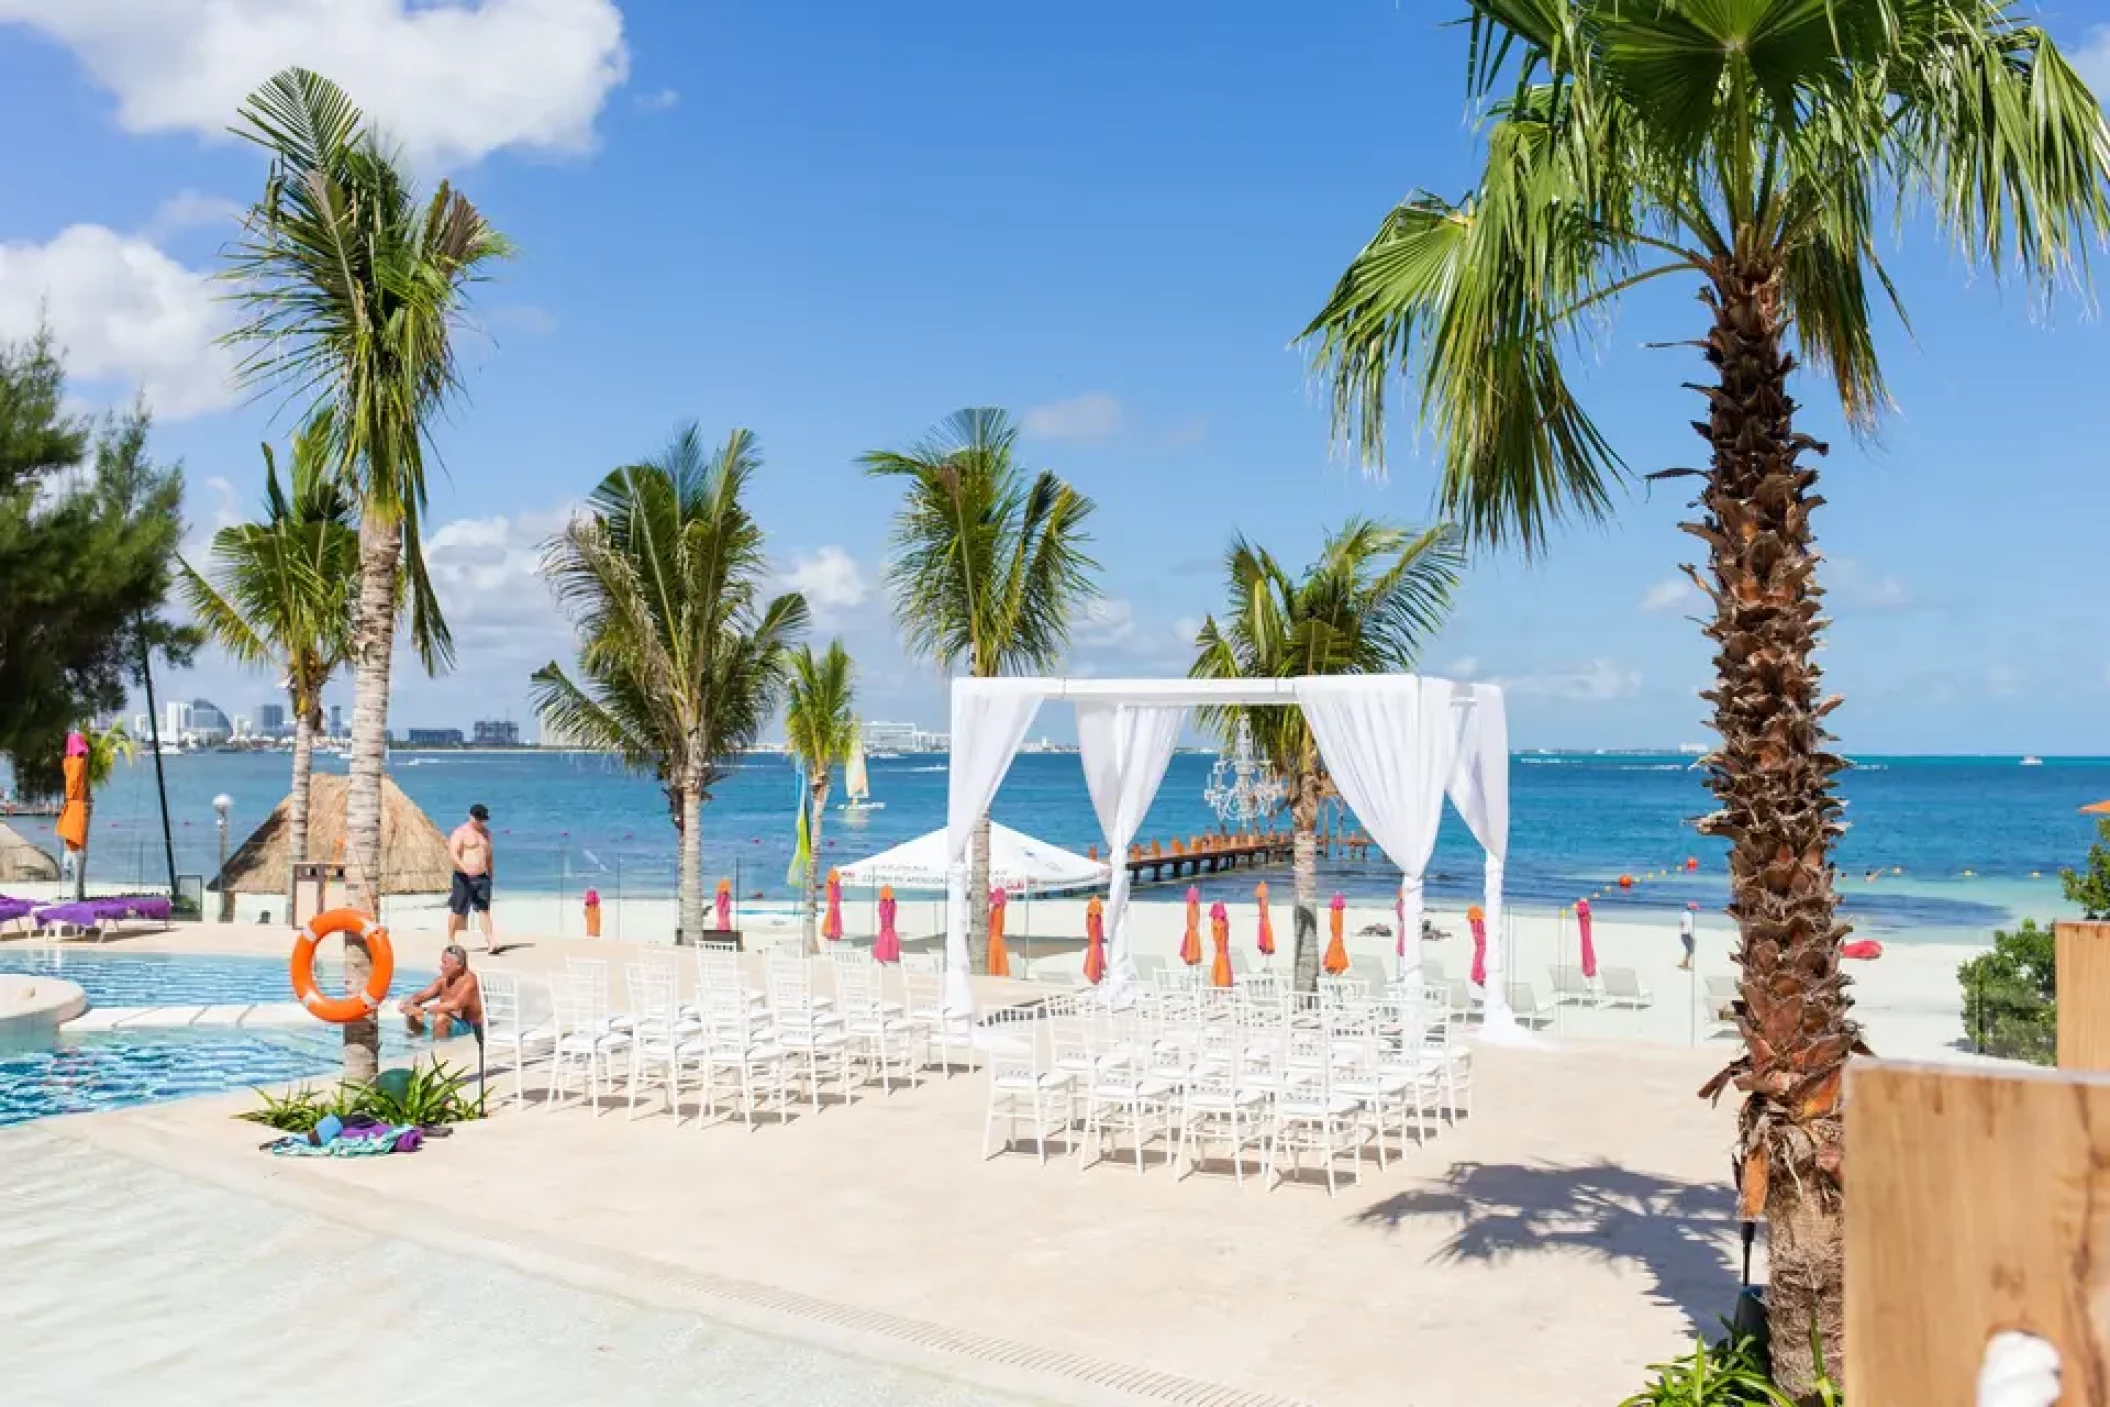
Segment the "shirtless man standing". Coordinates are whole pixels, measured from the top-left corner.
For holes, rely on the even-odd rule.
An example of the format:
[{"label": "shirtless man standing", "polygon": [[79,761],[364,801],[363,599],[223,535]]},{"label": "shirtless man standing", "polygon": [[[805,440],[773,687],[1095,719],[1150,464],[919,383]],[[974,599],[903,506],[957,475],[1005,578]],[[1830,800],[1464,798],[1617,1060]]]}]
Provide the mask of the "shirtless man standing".
[{"label": "shirtless man standing", "polygon": [[448,846],[454,869],[449,898],[448,936],[451,941],[459,935],[472,911],[478,915],[486,954],[495,954],[492,917],[490,912],[493,860],[493,847],[488,827],[489,811],[483,803],[476,803],[469,809],[469,819],[456,828],[449,839]]}]

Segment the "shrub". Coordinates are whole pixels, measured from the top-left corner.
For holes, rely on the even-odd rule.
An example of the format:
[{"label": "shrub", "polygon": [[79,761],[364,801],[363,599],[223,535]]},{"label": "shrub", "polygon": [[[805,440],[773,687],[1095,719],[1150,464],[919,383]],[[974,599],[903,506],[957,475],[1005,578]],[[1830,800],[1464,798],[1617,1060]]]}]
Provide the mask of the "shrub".
[{"label": "shrub", "polygon": [[[1696,1341],[1693,1352],[1668,1364],[1651,1365],[1657,1378],[1642,1391],[1624,1400],[1619,1407],[1797,1407],[1795,1400],[1782,1393],[1770,1380],[1761,1350],[1752,1338],[1724,1338],[1712,1345]],[[1828,1378],[1819,1381],[1814,1401],[1826,1407],[1843,1407],[1844,1397]]]},{"label": "shrub", "polygon": [[2056,966],[2054,933],[2027,919],[2016,932],[1996,931],[1993,950],[1959,964],[1958,975],[1963,991],[1965,1036],[1980,1053],[2048,1065],[2054,1063],[2056,1047]]},{"label": "shrub", "polygon": [[311,1133],[324,1116],[334,1115],[345,1122],[360,1117],[388,1124],[431,1127],[481,1118],[480,1101],[466,1093],[467,1075],[438,1062],[402,1073],[406,1078],[382,1079],[367,1085],[344,1084],[330,1094],[305,1086],[281,1096],[259,1089],[260,1105],[236,1117],[288,1133]]}]

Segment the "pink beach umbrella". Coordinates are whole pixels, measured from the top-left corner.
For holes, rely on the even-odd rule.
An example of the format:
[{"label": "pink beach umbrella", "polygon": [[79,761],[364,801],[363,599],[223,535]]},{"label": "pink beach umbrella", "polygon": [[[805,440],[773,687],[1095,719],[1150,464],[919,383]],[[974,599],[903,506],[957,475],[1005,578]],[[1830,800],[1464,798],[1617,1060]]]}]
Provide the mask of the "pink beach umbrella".
[{"label": "pink beach umbrella", "polygon": [[1214,958],[1211,971],[1211,985],[1218,988],[1230,988],[1233,984],[1233,973],[1229,950],[1230,921],[1226,905],[1218,900],[1210,909],[1211,929],[1214,946]]},{"label": "pink beach umbrella", "polygon": [[722,878],[718,883],[715,895],[715,917],[717,931],[730,931],[732,898],[730,881]]},{"label": "pink beach umbrella", "polygon": [[1593,938],[1593,922],[1591,906],[1587,899],[1579,899],[1575,907],[1577,916],[1580,940],[1581,968],[1584,978],[1595,978],[1597,971],[1597,959]]},{"label": "pink beach umbrella", "polygon": [[1484,987],[1486,982],[1485,958],[1486,950],[1486,933],[1484,912],[1479,905],[1472,905],[1466,912],[1474,943],[1474,949],[1470,976],[1473,984]]},{"label": "pink beach umbrella", "polygon": [[897,904],[891,885],[880,888],[878,903],[879,930],[873,946],[874,960],[881,963],[899,963],[901,955],[900,942],[896,926]]},{"label": "pink beach umbrella", "polygon": [[1396,928],[1396,953],[1403,958],[1406,950],[1407,938],[1404,911],[1404,902],[1403,893],[1398,893],[1395,900]]}]

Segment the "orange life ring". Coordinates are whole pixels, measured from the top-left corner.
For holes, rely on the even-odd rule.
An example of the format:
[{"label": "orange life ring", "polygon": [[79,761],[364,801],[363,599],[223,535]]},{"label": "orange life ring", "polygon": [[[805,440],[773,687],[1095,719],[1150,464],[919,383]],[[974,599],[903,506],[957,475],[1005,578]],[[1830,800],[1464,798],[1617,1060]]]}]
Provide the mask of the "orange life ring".
[{"label": "orange life ring", "polygon": [[[362,913],[346,907],[323,913],[303,928],[291,955],[290,972],[293,991],[302,1005],[323,1021],[342,1025],[367,1018],[380,1010],[388,994],[393,974],[393,950],[386,930]],[[363,993],[332,998],[322,996],[314,977],[314,960],[321,938],[340,933],[354,934],[366,940],[372,959],[371,971]]]}]

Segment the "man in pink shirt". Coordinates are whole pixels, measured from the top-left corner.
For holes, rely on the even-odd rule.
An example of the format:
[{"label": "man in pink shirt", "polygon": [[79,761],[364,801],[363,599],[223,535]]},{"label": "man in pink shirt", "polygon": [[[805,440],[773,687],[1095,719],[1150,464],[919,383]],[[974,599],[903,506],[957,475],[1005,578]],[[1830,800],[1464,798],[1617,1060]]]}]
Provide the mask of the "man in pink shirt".
[{"label": "man in pink shirt", "polygon": [[493,848],[488,826],[489,810],[483,803],[471,806],[468,817],[449,837],[448,846],[454,870],[449,897],[448,936],[451,942],[460,934],[470,913],[477,913],[484,940],[484,953],[495,953],[493,923],[490,912],[493,859]]}]

